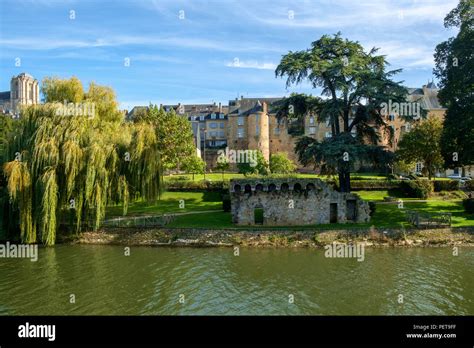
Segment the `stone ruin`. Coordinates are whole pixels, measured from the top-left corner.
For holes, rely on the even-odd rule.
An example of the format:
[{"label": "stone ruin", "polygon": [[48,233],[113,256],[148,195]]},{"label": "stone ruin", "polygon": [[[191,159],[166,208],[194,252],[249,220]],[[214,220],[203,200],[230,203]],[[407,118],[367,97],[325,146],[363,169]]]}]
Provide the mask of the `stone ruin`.
[{"label": "stone ruin", "polygon": [[333,189],[325,182],[319,179],[307,179],[280,178],[276,179],[232,179],[229,186],[231,202],[232,222],[239,225],[305,225],[339,223],[351,223],[368,222],[370,218],[370,211],[368,203],[362,200],[357,194],[339,192]]}]

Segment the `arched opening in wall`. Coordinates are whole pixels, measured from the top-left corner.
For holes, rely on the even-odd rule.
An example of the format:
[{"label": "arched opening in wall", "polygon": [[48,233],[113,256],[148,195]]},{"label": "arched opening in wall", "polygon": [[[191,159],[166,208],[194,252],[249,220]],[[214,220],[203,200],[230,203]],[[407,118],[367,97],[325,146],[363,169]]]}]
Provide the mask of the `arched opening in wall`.
[{"label": "arched opening in wall", "polygon": [[255,188],[255,191],[263,191],[263,185],[261,184],[257,184]]},{"label": "arched opening in wall", "polygon": [[270,184],[268,187],[268,192],[271,192],[276,191],[276,185],[274,184]]},{"label": "arched opening in wall", "polygon": [[252,185],[249,184],[245,185],[245,189],[244,187],[245,193],[251,193],[251,186]]},{"label": "arched opening in wall", "polygon": [[281,184],[280,190],[283,192],[287,192],[289,189],[289,185],[286,183],[282,183],[284,184]]},{"label": "arched opening in wall", "polygon": [[264,219],[264,211],[262,206],[260,205],[259,205],[255,207],[254,212],[254,224],[259,225],[263,225]]},{"label": "arched opening in wall", "polygon": [[312,183],[310,183],[306,185],[306,189],[307,191],[311,191],[315,190],[315,185]]},{"label": "arched opening in wall", "polygon": [[234,187],[234,192],[241,192],[241,186],[238,184],[237,183]]},{"label": "arched opening in wall", "polygon": [[295,185],[294,183],[293,190],[293,191],[298,192],[298,193],[302,191],[302,187],[301,184],[297,183]]}]

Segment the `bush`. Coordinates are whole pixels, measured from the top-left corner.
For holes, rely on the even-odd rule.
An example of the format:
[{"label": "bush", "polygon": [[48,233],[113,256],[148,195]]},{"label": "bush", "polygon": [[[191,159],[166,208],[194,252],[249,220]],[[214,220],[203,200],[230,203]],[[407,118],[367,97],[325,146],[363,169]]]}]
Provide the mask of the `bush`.
[{"label": "bush", "polygon": [[465,182],[465,186],[466,190],[470,191],[474,191],[474,180],[469,180]]},{"label": "bush", "polygon": [[400,188],[399,187],[401,181],[395,180],[387,181],[389,180],[360,180],[352,181],[351,179],[351,189],[356,191],[359,190],[384,190]]},{"label": "bush", "polygon": [[189,191],[193,192],[198,191],[220,191],[227,190],[229,186],[229,182],[218,181],[214,181],[203,180],[199,181],[170,181],[165,183],[166,189],[170,191]]},{"label": "bush", "polygon": [[474,214],[474,198],[463,199],[463,206],[465,210],[465,212],[470,214]]},{"label": "bush", "polygon": [[375,214],[376,210],[376,203],[372,201],[370,201],[368,202],[370,211],[369,215],[372,217]]},{"label": "bush", "polygon": [[454,191],[459,190],[459,181],[453,180],[440,180],[436,181],[437,180],[433,181],[434,192],[449,191]]},{"label": "bush", "polygon": [[222,195],[223,207],[224,212],[230,212],[231,210],[231,204],[230,195],[228,194],[224,194],[226,195]]},{"label": "bush", "polygon": [[411,197],[425,199],[433,192],[433,182],[426,180],[413,180],[409,181],[403,181],[399,184],[402,191],[407,197]]}]

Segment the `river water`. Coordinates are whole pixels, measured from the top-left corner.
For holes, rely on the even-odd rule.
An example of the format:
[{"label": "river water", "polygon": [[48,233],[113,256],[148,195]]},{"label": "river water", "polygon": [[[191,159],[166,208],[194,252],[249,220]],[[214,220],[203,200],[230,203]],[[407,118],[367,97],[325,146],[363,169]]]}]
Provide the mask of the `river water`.
[{"label": "river water", "polygon": [[458,256],[453,256],[452,248],[425,248],[365,249],[365,260],[325,258],[323,250],[297,249],[240,249],[240,256],[235,256],[232,248],[166,248],[132,247],[130,256],[124,256],[124,247],[115,246],[61,245],[54,248],[40,248],[37,263],[26,259],[0,259],[0,315],[279,315],[474,315],[474,248],[460,247]]}]

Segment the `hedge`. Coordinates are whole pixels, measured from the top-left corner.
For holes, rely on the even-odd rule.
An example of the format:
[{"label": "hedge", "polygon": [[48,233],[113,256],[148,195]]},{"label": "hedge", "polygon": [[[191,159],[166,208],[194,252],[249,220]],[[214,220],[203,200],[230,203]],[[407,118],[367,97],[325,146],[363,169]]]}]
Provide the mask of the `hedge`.
[{"label": "hedge", "polygon": [[474,214],[474,198],[463,199],[463,206],[465,210],[466,213]]},{"label": "hedge", "polygon": [[465,188],[469,191],[474,191],[474,180],[470,180],[465,182]]},{"label": "hedge", "polygon": [[418,198],[425,199],[433,192],[433,184],[431,181],[422,179],[418,180],[402,181],[400,184],[400,188],[404,194],[408,197],[414,197]]},{"label": "hedge", "polygon": [[434,188],[434,192],[447,191],[454,191],[459,190],[459,181],[453,180],[434,180],[433,183]]},{"label": "hedge", "polygon": [[351,189],[355,191],[360,190],[382,190],[395,189],[400,187],[401,180],[360,180],[352,181],[351,179]]}]

